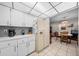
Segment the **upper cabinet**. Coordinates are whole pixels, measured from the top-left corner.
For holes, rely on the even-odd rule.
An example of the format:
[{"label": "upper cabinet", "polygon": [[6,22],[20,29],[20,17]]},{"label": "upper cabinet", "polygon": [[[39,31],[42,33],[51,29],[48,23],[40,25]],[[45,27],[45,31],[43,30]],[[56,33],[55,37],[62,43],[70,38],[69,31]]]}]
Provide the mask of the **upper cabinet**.
[{"label": "upper cabinet", "polygon": [[23,24],[23,19],[24,21],[23,17],[23,13],[15,10],[13,8],[11,11],[11,26],[22,26]]},{"label": "upper cabinet", "polygon": [[32,27],[33,25],[33,23],[34,17],[30,15],[26,14],[24,16],[25,26],[28,27]]},{"label": "upper cabinet", "polygon": [[28,14],[23,13],[15,10],[13,8],[11,11],[11,25],[14,26],[29,27],[32,27],[33,25],[33,23],[34,17]]},{"label": "upper cabinet", "polygon": [[[33,25],[35,17],[29,14],[24,13],[14,9],[11,9],[8,7],[0,5],[0,25],[3,26],[12,26],[25,27],[33,27]],[[6,5],[8,6],[7,3]],[[0,4],[1,4],[1,3],[0,2]],[[5,3],[4,2],[4,4],[5,4]]]},{"label": "upper cabinet", "polygon": [[3,6],[0,5],[0,25],[1,25],[5,26],[3,25],[7,26],[10,25],[10,8]]}]

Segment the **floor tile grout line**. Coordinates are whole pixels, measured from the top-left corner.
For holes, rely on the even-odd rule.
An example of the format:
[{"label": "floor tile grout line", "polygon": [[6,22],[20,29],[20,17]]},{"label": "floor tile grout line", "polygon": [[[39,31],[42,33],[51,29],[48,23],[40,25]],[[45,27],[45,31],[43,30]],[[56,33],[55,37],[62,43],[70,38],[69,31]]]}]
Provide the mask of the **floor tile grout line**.
[{"label": "floor tile grout line", "polygon": [[[74,50],[71,50],[74,51],[75,54],[74,55],[76,55],[77,56],[78,55],[78,47],[76,46],[76,44],[74,45],[73,44],[67,44],[66,46],[65,44],[58,43],[59,41],[54,39],[53,41],[54,45],[53,44],[48,47],[48,48],[46,48],[46,52],[44,51],[44,54],[42,54],[43,52],[41,54],[40,53],[38,54],[36,53],[38,56],[47,56],[48,55],[48,56],[51,56],[51,55],[53,56],[53,55],[52,55],[53,53],[51,53],[51,50],[52,52],[54,51],[52,49],[55,47],[56,48],[56,51],[55,51],[56,53],[54,53],[54,56],[59,56],[57,55],[60,50],[63,49],[62,47],[64,47],[65,48],[66,47],[66,50],[64,50],[66,54],[64,55],[69,56],[68,53],[70,53],[70,55],[73,55],[73,54],[71,54],[71,53],[74,53],[69,50],[71,49],[74,48]],[[48,52],[49,54],[47,54]],[[54,45],[56,45],[54,46]],[[55,42],[55,43],[54,43]],[[60,45],[59,44],[60,44]],[[59,45],[59,46],[58,45]],[[42,55],[41,55],[42,54]],[[47,54],[47,55],[46,54]],[[62,56],[62,55],[61,56]]]},{"label": "floor tile grout line", "polygon": [[67,57],[68,51],[69,46],[67,48],[66,55]]},{"label": "floor tile grout line", "polygon": [[76,56],[78,56],[78,48],[76,44],[75,49],[76,47]]},{"label": "floor tile grout line", "polygon": [[[58,50],[59,51],[58,49],[55,55],[56,57],[57,55]],[[61,47],[60,45],[60,47],[59,50]]]}]

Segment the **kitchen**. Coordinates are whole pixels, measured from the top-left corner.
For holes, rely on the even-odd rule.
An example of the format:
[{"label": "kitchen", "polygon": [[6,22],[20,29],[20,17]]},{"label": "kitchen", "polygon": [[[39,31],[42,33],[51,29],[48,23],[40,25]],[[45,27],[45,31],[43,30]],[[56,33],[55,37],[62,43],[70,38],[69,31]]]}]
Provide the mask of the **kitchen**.
[{"label": "kitchen", "polygon": [[[46,49],[51,46],[50,41],[51,41],[50,38],[50,26],[52,27],[52,31],[54,32],[58,31],[60,32],[61,30],[59,28],[59,24],[63,25],[65,24],[61,24],[64,22],[63,20],[70,19],[70,21],[67,22],[71,22],[71,18],[67,18],[66,16],[69,15],[68,17],[70,16],[70,12],[72,9],[71,15],[72,13],[76,8],[76,14],[72,16],[73,17],[76,19],[75,24],[76,24],[75,28],[78,29],[78,27],[76,23],[78,22],[78,13],[77,15],[78,9],[79,8],[78,5],[79,5],[78,2],[0,2],[0,56],[29,56],[33,53],[38,53],[35,55],[39,55],[41,51],[45,50]],[[65,10],[69,10],[70,11],[66,12],[67,14],[68,12],[69,14],[64,15],[64,14],[66,14],[62,12],[64,12],[67,11]],[[74,21],[70,24],[70,23],[67,23],[66,21],[66,26],[68,24],[72,26],[71,24],[73,23],[74,23]],[[72,30],[68,28],[69,34],[70,32]],[[56,20],[59,20],[59,22],[58,24]],[[61,15],[63,17],[61,19]],[[65,6],[65,8],[62,7]],[[74,17],[75,15],[76,17]],[[61,7],[58,7],[59,6]],[[67,5],[67,8],[66,7]],[[61,20],[61,23],[60,22]]]},{"label": "kitchen", "polygon": [[[12,2],[0,2],[0,20],[1,18],[0,23],[0,55],[8,56],[12,55],[10,56],[17,56],[15,55],[19,56],[23,56],[28,55],[35,51],[35,36],[36,34],[34,30],[38,29],[37,28],[36,25],[37,27],[36,23],[37,19],[36,21],[37,17],[36,17],[31,14],[25,13],[29,10],[31,10],[31,8],[28,8],[20,2],[14,2],[16,3]],[[46,47],[49,43],[45,46]],[[48,20],[49,19],[45,20],[48,21]],[[44,48],[43,46],[42,50]],[[40,28],[39,30],[41,30]]]}]

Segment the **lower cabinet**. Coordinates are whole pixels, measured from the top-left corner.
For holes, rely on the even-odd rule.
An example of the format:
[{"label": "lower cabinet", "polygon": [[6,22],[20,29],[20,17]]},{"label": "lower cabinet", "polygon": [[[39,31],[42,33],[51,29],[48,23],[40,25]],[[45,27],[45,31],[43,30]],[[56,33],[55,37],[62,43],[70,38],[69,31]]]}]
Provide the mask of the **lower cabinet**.
[{"label": "lower cabinet", "polygon": [[23,56],[27,55],[28,50],[27,49],[27,48],[25,44],[21,44],[19,45],[18,46],[18,56]]},{"label": "lower cabinet", "polygon": [[29,54],[33,52],[34,50],[35,52],[35,41],[31,40],[30,41],[29,50]]},{"label": "lower cabinet", "polygon": [[35,52],[35,39],[31,37],[29,37],[19,40],[18,41],[18,56],[23,56],[31,54],[34,50]]},{"label": "lower cabinet", "polygon": [[0,56],[16,56],[17,54],[17,40],[7,40],[9,41],[0,42]]},{"label": "lower cabinet", "polygon": [[16,56],[17,54],[17,48],[15,47],[5,47],[7,48],[0,49],[0,56]]},{"label": "lower cabinet", "polygon": [[0,56],[25,56],[33,52],[34,50],[35,52],[35,39],[31,37],[28,37],[24,38],[13,40],[2,42],[0,44]]}]

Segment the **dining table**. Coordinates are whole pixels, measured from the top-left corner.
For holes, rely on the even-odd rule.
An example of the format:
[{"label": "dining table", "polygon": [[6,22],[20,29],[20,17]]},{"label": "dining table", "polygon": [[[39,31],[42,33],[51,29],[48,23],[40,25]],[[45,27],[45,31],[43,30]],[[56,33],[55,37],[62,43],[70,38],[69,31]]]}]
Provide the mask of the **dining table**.
[{"label": "dining table", "polygon": [[[68,37],[68,43],[71,43],[71,40],[72,34],[62,34],[62,36]],[[61,35],[59,33],[58,37],[61,38]]]}]

